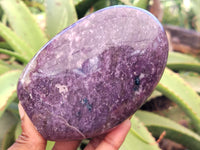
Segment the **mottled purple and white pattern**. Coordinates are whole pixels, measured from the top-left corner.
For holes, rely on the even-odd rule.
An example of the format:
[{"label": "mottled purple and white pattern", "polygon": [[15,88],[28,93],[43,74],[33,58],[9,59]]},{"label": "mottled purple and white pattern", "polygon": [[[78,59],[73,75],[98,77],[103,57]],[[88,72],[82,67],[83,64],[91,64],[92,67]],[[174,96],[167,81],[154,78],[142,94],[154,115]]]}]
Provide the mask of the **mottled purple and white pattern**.
[{"label": "mottled purple and white pattern", "polygon": [[73,25],[65,29],[44,46],[29,63],[22,74],[18,84],[18,96],[23,107],[37,129],[45,139],[52,140],[69,140],[89,138],[105,133],[126,119],[136,111],[152,92],[160,79],[166,64],[168,52],[168,45],[166,36],[162,26],[152,15],[145,11],[137,8],[125,6],[116,6],[101,10],[93,14],[82,19]]}]

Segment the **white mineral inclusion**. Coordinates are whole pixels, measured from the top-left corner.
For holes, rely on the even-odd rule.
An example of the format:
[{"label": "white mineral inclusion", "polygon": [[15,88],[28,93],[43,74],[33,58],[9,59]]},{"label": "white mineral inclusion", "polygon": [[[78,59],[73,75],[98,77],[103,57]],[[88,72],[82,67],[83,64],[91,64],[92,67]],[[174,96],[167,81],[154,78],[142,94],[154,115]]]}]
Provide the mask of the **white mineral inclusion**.
[{"label": "white mineral inclusion", "polygon": [[90,69],[90,73],[95,72],[93,71],[97,71],[98,67],[98,61],[99,61],[98,57],[94,57],[90,59],[89,58],[90,67],[89,65]]},{"label": "white mineral inclusion", "polygon": [[26,86],[31,82],[30,77],[30,75],[31,71],[35,69],[36,65],[36,60],[35,62],[33,58],[29,64],[28,64],[24,70],[25,70],[24,73],[22,73],[20,77],[21,83],[25,85]]},{"label": "white mineral inclusion", "polygon": [[68,87],[66,85],[56,84],[55,87],[59,89],[59,93],[64,94],[66,94],[68,91]]}]

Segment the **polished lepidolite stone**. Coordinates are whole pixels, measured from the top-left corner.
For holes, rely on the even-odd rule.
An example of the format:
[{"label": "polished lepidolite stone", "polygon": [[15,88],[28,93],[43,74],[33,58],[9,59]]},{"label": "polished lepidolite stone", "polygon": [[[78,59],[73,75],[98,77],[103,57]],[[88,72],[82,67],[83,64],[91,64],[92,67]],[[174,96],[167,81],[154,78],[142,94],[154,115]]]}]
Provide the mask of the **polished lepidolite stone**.
[{"label": "polished lepidolite stone", "polygon": [[59,33],[40,50],[28,64],[20,78],[18,85],[18,96],[24,109],[37,129],[45,139],[52,140],[74,140],[94,137],[109,131],[133,114],[144,102],[151,93],[160,79],[166,64],[168,52],[168,44],[164,29],[154,16],[144,10],[127,6],[116,6],[101,10],[86,17]]}]

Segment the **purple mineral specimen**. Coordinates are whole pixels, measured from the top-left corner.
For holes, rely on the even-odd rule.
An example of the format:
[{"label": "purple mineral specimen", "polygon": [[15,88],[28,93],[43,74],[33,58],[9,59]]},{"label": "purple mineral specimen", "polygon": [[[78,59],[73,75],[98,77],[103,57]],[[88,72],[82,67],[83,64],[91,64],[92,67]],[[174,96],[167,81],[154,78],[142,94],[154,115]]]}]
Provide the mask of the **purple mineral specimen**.
[{"label": "purple mineral specimen", "polygon": [[168,52],[168,43],[164,29],[155,17],[145,10],[127,6],[114,6],[96,12],[86,17],[59,33],[42,48],[28,64],[20,78],[18,85],[18,96],[23,107],[37,129],[45,139],[52,140],[74,140],[94,137],[109,131],[133,114],[143,103],[152,92],[160,79],[166,64]]}]

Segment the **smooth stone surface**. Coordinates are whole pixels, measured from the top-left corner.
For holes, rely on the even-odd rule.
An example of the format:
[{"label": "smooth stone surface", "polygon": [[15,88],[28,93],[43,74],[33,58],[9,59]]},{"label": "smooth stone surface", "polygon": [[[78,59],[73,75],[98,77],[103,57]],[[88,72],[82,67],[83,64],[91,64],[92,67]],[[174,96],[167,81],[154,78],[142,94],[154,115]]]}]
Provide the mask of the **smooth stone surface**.
[{"label": "smooth stone surface", "polygon": [[137,8],[125,6],[118,6],[104,9],[90,15],[82,19],[57,35],[40,50],[27,66],[20,78],[18,85],[18,96],[22,105],[35,126],[45,139],[52,140],[69,140],[89,138],[105,133],[109,131],[133,114],[142,104],[152,92],[159,80],[162,74],[166,64],[168,52],[168,45],[166,36],[162,26],[151,14],[143,10]]}]

